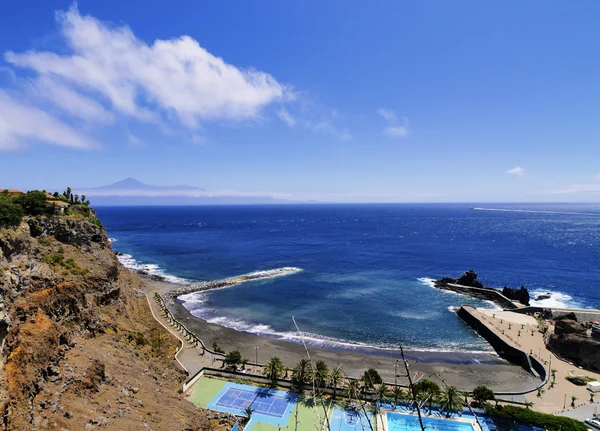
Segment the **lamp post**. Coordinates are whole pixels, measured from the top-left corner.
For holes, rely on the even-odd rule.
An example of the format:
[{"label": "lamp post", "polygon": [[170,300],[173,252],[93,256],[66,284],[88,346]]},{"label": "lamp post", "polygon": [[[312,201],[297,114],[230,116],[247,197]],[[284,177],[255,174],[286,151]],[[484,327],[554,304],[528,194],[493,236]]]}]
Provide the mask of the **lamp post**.
[{"label": "lamp post", "polygon": [[565,392],[564,397],[563,411],[564,410],[566,409],[566,401],[567,395]]},{"label": "lamp post", "polygon": [[398,374],[397,374],[398,358],[394,364],[394,372],[395,382],[395,386],[397,386],[397,378]]},{"label": "lamp post", "polygon": [[257,346],[255,346],[255,363],[258,367],[258,351],[259,347]]}]

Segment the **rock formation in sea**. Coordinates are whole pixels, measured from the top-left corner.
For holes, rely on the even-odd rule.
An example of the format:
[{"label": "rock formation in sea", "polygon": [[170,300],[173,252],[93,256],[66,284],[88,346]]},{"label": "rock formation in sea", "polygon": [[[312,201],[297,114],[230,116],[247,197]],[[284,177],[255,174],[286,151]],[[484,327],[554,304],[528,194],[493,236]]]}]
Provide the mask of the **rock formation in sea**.
[{"label": "rock formation in sea", "polygon": [[529,306],[530,304],[530,295],[528,291],[527,287],[523,286],[519,289],[504,286],[502,290],[502,294],[508,298],[514,300],[519,301],[521,304]]},{"label": "rock formation in sea", "polygon": [[179,344],[152,318],[145,295],[134,295],[142,290],[144,281],[137,275],[125,269],[116,259],[104,230],[96,221],[75,215],[65,216],[27,216],[16,228],[0,227],[0,397],[1,428],[7,430],[61,429],[80,430],[88,429],[219,430],[230,429],[233,424],[230,416],[196,408],[178,393],[185,374],[173,365],[173,355]]},{"label": "rock formation in sea", "polygon": [[440,284],[457,284],[463,286],[473,287],[480,288],[484,288],[484,286],[481,282],[477,280],[477,273],[471,269],[462,274],[459,278],[455,279],[447,277],[436,281],[436,285]]}]

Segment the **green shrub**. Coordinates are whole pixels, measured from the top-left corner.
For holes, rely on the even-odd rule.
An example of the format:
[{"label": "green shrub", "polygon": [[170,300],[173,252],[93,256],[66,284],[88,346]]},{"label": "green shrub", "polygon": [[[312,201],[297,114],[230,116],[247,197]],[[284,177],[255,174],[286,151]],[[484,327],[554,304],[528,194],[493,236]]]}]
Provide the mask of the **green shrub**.
[{"label": "green shrub", "polygon": [[565,379],[574,384],[578,386],[583,386],[587,385],[588,382],[597,380],[593,378],[585,376],[580,376],[574,377],[570,376],[566,376]]},{"label": "green shrub", "polygon": [[25,214],[30,215],[39,215],[47,212],[47,199],[45,193],[37,190],[32,190],[34,191],[29,191],[25,194],[19,196],[15,199],[15,203],[19,204],[22,208]]},{"label": "green shrub", "polygon": [[522,424],[527,424],[542,427],[548,430],[577,431],[587,431],[587,426],[582,422],[570,418],[541,413],[528,409],[512,406],[500,406],[494,409],[494,413],[500,417],[510,419]]},{"label": "green shrub", "polygon": [[17,227],[20,223],[24,214],[22,208],[18,205],[10,202],[10,201],[2,199],[0,202],[0,228],[5,227]]}]

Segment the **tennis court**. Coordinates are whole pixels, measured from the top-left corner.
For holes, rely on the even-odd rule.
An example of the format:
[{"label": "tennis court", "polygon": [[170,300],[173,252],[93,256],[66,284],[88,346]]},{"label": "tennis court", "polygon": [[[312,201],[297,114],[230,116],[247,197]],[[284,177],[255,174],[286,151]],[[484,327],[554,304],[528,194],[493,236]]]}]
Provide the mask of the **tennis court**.
[{"label": "tennis court", "polygon": [[239,410],[243,410],[250,406],[253,409],[255,414],[260,414],[280,418],[284,416],[291,401],[288,396],[279,396],[274,393],[279,391],[262,388],[252,388],[251,390],[228,387],[225,392],[215,403],[216,406]]}]

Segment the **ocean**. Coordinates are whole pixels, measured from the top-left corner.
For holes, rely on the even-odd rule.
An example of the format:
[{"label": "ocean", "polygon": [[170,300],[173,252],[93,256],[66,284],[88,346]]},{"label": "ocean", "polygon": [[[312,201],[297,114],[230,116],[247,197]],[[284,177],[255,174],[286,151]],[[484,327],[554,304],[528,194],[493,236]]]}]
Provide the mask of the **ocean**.
[{"label": "ocean", "polygon": [[459,319],[453,310],[462,304],[494,308],[489,302],[433,289],[431,280],[447,276],[456,277],[474,268],[483,284],[494,287],[526,285],[534,297],[543,293],[552,293],[551,299],[531,302],[540,305],[600,309],[600,205],[512,204],[384,204],[378,205],[299,205],[144,207],[98,207],[97,211],[123,263],[127,266],[164,276],[175,284],[217,279],[281,267],[299,267],[302,272],[278,278],[248,282],[231,288],[184,296],[179,299],[196,316],[227,327],[275,338],[300,341],[291,316],[296,320],[304,338],[314,345],[353,349],[366,348],[395,349],[398,343],[411,350],[481,352],[490,350],[490,346]]}]

